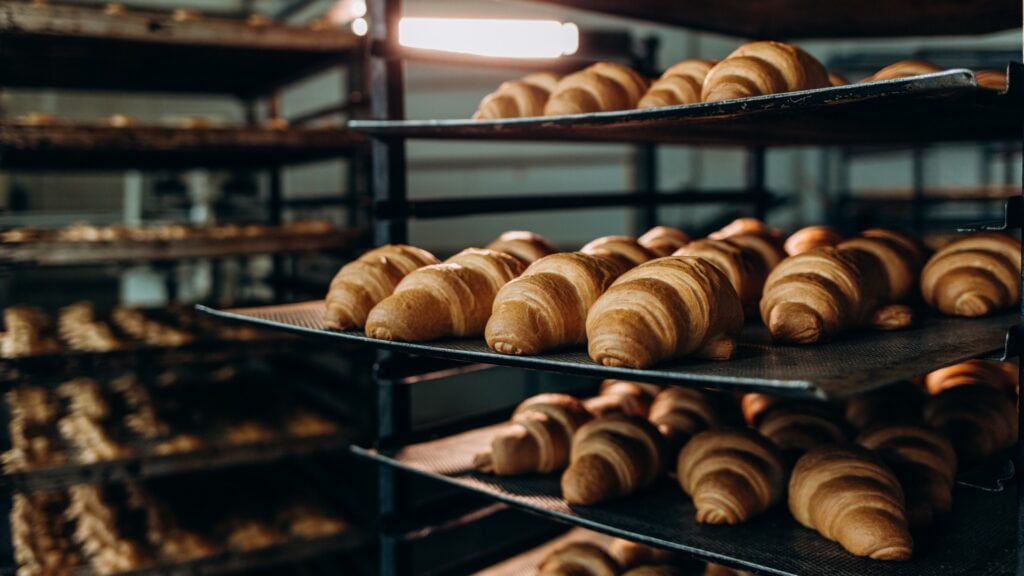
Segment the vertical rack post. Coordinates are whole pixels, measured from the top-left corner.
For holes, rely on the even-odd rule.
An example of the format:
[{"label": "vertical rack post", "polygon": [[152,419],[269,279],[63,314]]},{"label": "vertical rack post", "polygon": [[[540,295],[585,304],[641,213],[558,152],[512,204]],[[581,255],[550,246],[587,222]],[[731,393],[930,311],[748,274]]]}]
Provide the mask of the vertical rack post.
[{"label": "vertical rack post", "polygon": [[925,185],[925,167],[924,150],[922,146],[914,146],[912,153],[912,207],[911,205],[912,229],[916,235],[922,235],[924,231],[925,201],[924,193]]},{"label": "vertical rack post", "polygon": [[754,216],[762,220],[766,217],[768,209],[768,200],[765,179],[766,181],[765,147],[753,147],[748,150],[746,162],[746,187],[748,192],[756,196],[754,208]]},{"label": "vertical rack post", "polygon": [[[658,221],[658,207],[654,197],[657,193],[658,182],[657,157],[657,146],[650,144],[639,144],[635,150],[634,185],[636,192],[644,197],[648,201],[643,204],[638,212],[636,233],[638,234],[656,225]],[[643,75],[650,76],[656,74],[656,58],[659,42],[658,38],[653,35],[643,40],[641,52],[635,60],[634,65]]]}]

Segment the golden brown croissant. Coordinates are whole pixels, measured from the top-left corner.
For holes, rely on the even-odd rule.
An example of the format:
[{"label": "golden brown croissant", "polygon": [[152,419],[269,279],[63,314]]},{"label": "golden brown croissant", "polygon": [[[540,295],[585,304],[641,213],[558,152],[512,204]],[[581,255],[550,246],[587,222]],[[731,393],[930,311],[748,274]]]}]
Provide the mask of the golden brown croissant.
[{"label": "golden brown croissant", "polygon": [[709,393],[696,389],[680,387],[668,387],[660,392],[654,399],[650,409],[648,418],[666,438],[669,454],[676,454],[694,435],[707,429],[720,426],[722,422],[714,400]]},{"label": "golden brown croissant", "polygon": [[1017,438],[1018,423],[1015,401],[1002,392],[986,386],[959,386],[942,391],[929,399],[924,408],[923,414],[927,423],[944,433],[955,449],[960,466],[965,469],[989,457],[1014,445]]},{"label": "golden brown croissant", "polygon": [[824,446],[805,454],[794,467],[789,484],[789,508],[793,516],[800,524],[816,530],[825,537],[838,543],[854,555],[869,557],[876,560],[909,560],[913,551],[913,543],[908,529],[902,488],[894,473],[875,456],[865,449],[858,447]]},{"label": "golden brown croissant", "polygon": [[537,572],[538,576],[616,576],[619,572],[619,567],[607,553],[595,544],[583,542],[573,542],[559,548],[547,556],[540,565]]},{"label": "golden brown croissant", "polygon": [[704,80],[708,72],[717,62],[710,60],[691,59],[682,61],[674,65],[665,71],[660,78],[653,83],[639,102],[637,108],[642,109],[696,103],[701,102],[701,93]]},{"label": "golden brown croissant", "polygon": [[845,442],[848,436],[841,423],[841,416],[827,405],[787,400],[783,400],[774,404],[759,415],[756,421],[756,429],[771,441],[788,457],[797,457],[819,445]]},{"label": "golden brown croissant", "polygon": [[509,254],[519,259],[526,266],[546,256],[559,252],[553,245],[540,235],[527,231],[506,231],[496,239],[486,246],[486,248]]},{"label": "golden brown croissant", "polygon": [[657,226],[649,230],[638,239],[638,243],[642,246],[647,249],[657,257],[662,257],[670,255],[683,246],[691,241],[691,238],[685,233],[675,228],[664,226]]},{"label": "golden brown croissant", "polygon": [[472,119],[481,120],[536,116],[543,115],[545,105],[559,78],[556,74],[549,73],[535,73],[516,80],[502,83],[497,90],[484,97]]},{"label": "golden brown croissant", "polygon": [[610,388],[616,387],[619,383],[627,383],[640,388],[650,397],[653,398],[665,388],[659,385],[641,382],[628,381],[617,379],[606,379],[601,382],[600,391],[601,393]]},{"label": "golden brown croissant", "polygon": [[570,464],[561,478],[561,486],[564,499],[570,504],[589,505],[637,492],[653,483],[663,473],[664,461],[663,441],[657,430],[643,418],[614,414],[593,420],[581,427],[573,437]]},{"label": "golden brown croissant", "polygon": [[325,302],[324,326],[329,329],[344,330],[363,327],[370,310],[385,298],[391,295],[398,284],[406,275],[419,268],[440,262],[433,255],[422,249],[404,245],[387,245],[369,251],[356,260],[342,267],[332,280]]},{"label": "golden brown croissant", "polygon": [[838,245],[843,239],[842,235],[835,229],[828,226],[817,225],[806,227],[798,230],[788,237],[785,243],[784,248],[786,253],[791,256],[799,254],[820,246],[827,246],[832,247]]},{"label": "golden brown croissant", "polygon": [[606,252],[621,256],[636,266],[655,258],[656,254],[639,244],[635,238],[627,236],[604,236],[591,241],[581,248],[581,252],[589,254],[599,254]]},{"label": "golden brown croissant", "polygon": [[603,383],[599,395],[586,400],[584,404],[589,412],[598,417],[616,413],[642,417],[648,417],[654,397],[646,390],[637,383],[613,380]]},{"label": "golden brown croissant", "polygon": [[686,573],[683,568],[668,564],[653,564],[636,567],[625,572],[621,576],[685,576]]},{"label": "golden brown croissant", "polygon": [[677,476],[684,491],[693,499],[698,523],[738,525],[765,511],[781,499],[785,489],[785,468],[779,451],[766,439],[751,429],[719,429],[705,431],[693,437],[683,448],[678,457]]},{"label": "golden brown croissant", "polygon": [[887,302],[901,302],[911,295],[914,289],[924,261],[924,250],[913,238],[895,231],[880,229],[870,229],[862,232],[860,236],[842,242],[837,247],[842,251],[856,250],[874,258],[872,269],[883,272],[888,284],[888,292],[885,298]]},{"label": "golden brown croissant", "polygon": [[563,78],[557,84],[544,108],[544,115],[564,115],[634,109],[647,88],[649,82],[634,70],[614,63],[600,62]]},{"label": "golden brown croissant", "polygon": [[781,236],[777,236],[757,234],[739,234],[728,237],[726,241],[739,246],[747,250],[754,251],[760,258],[769,271],[783,261],[787,256],[780,243]]},{"label": "golden brown croissant", "polygon": [[975,72],[975,78],[978,86],[985,88],[1002,92],[1007,90],[1008,80],[1006,72],[997,70],[982,70]]},{"label": "golden brown croissant", "polygon": [[921,291],[926,302],[932,307],[947,315],[974,317],[983,316],[1009,308],[1017,303],[1020,297],[1021,249],[1020,241],[1006,234],[994,233],[978,233],[952,243],[935,253],[925,266],[921,276]]},{"label": "golden brown croissant", "polygon": [[956,456],[953,446],[943,435],[933,429],[920,426],[895,424],[875,427],[865,431],[857,438],[857,443],[878,453],[898,477],[905,492],[907,516],[912,526],[924,526],[930,524],[935,516],[947,513],[952,506],[952,491],[957,469]]},{"label": "golden brown croissant", "polygon": [[880,70],[861,82],[870,82],[897,79],[914,76],[932,73],[941,72],[943,69],[928,62],[920,60],[903,60],[890,65]]},{"label": "golden brown croissant", "polygon": [[667,550],[655,548],[620,538],[615,538],[608,547],[608,553],[616,562],[622,570],[629,570],[642,566],[667,564],[672,562],[675,558],[675,554]]},{"label": "golden brown croissant", "polygon": [[459,253],[440,264],[423,267],[406,276],[395,289],[394,293],[377,304],[369,313],[366,323],[366,334],[374,338],[405,341],[428,341],[448,337],[468,337],[482,335],[490,315],[494,298],[500,288],[523,272],[523,265],[519,260],[505,253],[491,250],[470,248]]},{"label": "golden brown croissant", "polygon": [[746,43],[716,65],[707,73],[702,90],[702,101],[711,102],[831,86],[826,69],[814,58],[797,46],[771,41]]},{"label": "golden brown croissant", "polygon": [[591,309],[587,319],[588,352],[591,358],[601,365],[640,368],[645,368],[660,361],[691,355],[712,359],[723,360],[731,357],[743,322],[742,304],[727,278],[711,264],[701,259],[682,256],[670,256],[643,264],[621,276],[598,300]]},{"label": "golden brown croissant", "polygon": [[1007,393],[1016,397],[1018,386],[1018,367],[1012,363],[974,359],[934,371],[925,376],[924,381],[926,389],[929,394],[935,395],[949,388],[968,385],[984,385]]},{"label": "golden brown croissant", "polygon": [[563,470],[568,463],[572,437],[581,426],[592,418],[579,400],[564,394],[550,393],[537,395],[522,402],[516,409],[507,428],[502,430],[492,439],[490,451],[476,455],[473,464],[477,470],[504,476],[534,473],[550,473]]},{"label": "golden brown croissant", "polygon": [[721,565],[712,563],[708,563],[702,576],[753,576],[751,572],[737,570]]},{"label": "golden brown croissant", "polygon": [[583,344],[586,340],[586,320],[589,309],[599,297],[627,268],[620,259],[577,252],[554,254],[543,258],[530,265],[522,275],[503,286],[494,299],[491,316],[486,325],[485,336],[488,346],[500,353],[519,355],[531,355],[562,347]]},{"label": "golden brown croissant", "polygon": [[766,223],[759,219],[751,217],[742,217],[734,220],[719,230],[708,235],[708,238],[715,240],[722,240],[732,238],[738,236],[745,236],[750,235],[763,237],[771,241],[776,242],[781,246],[783,239],[782,231],[769,227]]},{"label": "golden brown croissant", "polygon": [[[772,267],[758,251],[732,241],[743,237],[737,236],[726,240],[701,239],[687,244],[673,254],[677,256],[690,256],[703,259],[712,264],[725,275],[737,293],[746,312],[756,311],[765,281]],[[754,236],[746,236],[745,238],[764,241]]]},{"label": "golden brown croissant", "polygon": [[845,419],[857,429],[862,430],[873,425],[906,422],[919,419],[924,398],[920,389],[911,382],[903,382],[881,388],[849,398],[845,404]]},{"label": "golden brown croissant", "polygon": [[849,80],[845,77],[837,72],[829,71],[828,76],[829,84],[834,87],[845,86],[850,84]]}]

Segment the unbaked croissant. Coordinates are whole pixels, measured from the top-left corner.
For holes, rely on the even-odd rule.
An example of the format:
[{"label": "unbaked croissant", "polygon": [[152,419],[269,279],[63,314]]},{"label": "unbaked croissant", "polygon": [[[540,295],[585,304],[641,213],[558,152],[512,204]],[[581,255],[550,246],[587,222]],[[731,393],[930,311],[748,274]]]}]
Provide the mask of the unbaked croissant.
[{"label": "unbaked croissant", "polygon": [[608,553],[616,562],[622,570],[629,570],[642,566],[667,564],[673,561],[676,555],[670,551],[652,547],[616,537],[608,547]]},{"label": "unbaked croissant", "polygon": [[698,523],[738,525],[765,511],[781,499],[785,488],[785,468],[779,451],[766,439],[751,429],[719,429],[705,431],[693,437],[683,448],[678,457],[677,476],[682,489],[693,499]]},{"label": "unbaked croissant", "polygon": [[920,60],[904,60],[895,63],[883,68],[862,82],[871,82],[896,79],[926,74],[932,73],[941,72],[943,69],[928,62]]},{"label": "unbaked croissant", "polygon": [[[760,252],[731,241],[741,237],[737,236],[727,240],[702,239],[687,244],[673,254],[677,256],[690,256],[703,259],[712,264],[725,275],[737,293],[746,312],[754,312],[759,302],[765,281],[772,267],[764,258]],[[746,238],[758,238],[752,236]]]},{"label": "unbaked croissant", "polygon": [[635,71],[622,65],[606,62],[600,62],[563,78],[557,84],[544,108],[544,115],[564,115],[634,109],[647,88],[649,82]]},{"label": "unbaked croissant", "polygon": [[593,420],[581,427],[573,437],[570,464],[561,478],[561,486],[564,499],[570,504],[587,505],[638,492],[652,483],[662,474],[664,465],[664,450],[663,441],[657,430],[643,418],[618,414],[614,414]]},{"label": "unbaked croissant", "polygon": [[952,443],[961,467],[965,469],[997,453],[1013,446],[1017,439],[1018,422],[1015,401],[1004,393],[989,387],[975,385],[950,388],[929,399],[924,408],[923,414],[927,423],[944,433]]},{"label": "unbaked croissant", "polygon": [[637,383],[613,380],[606,384],[602,384],[601,390],[599,395],[586,400],[584,404],[589,412],[598,417],[616,413],[642,417],[648,417],[654,397],[646,390]]},{"label": "unbaked croissant", "polygon": [[660,78],[653,83],[639,102],[637,108],[642,109],[696,103],[701,102],[701,95],[703,83],[708,71],[718,62],[710,60],[691,59],[679,62],[665,71]]},{"label": "unbaked croissant", "polygon": [[462,251],[444,262],[418,269],[404,278],[395,289],[394,293],[383,300],[370,311],[366,323],[366,334],[373,338],[406,341],[428,341],[448,337],[468,337],[482,335],[490,315],[494,298],[500,288],[523,271],[523,265],[518,259],[505,253],[491,250],[470,248]]},{"label": "unbaked croissant", "polygon": [[973,317],[984,316],[1015,306],[1020,299],[1021,255],[1021,242],[1006,234],[990,232],[974,234],[948,245],[934,254],[925,266],[921,276],[921,291],[926,302],[932,307],[947,315]]},{"label": "unbaked croissant", "polygon": [[557,248],[540,235],[527,231],[506,231],[485,247],[486,248],[509,254],[517,258],[527,266],[544,257],[558,252]]},{"label": "unbaked croissant", "polygon": [[878,453],[898,477],[905,492],[907,516],[912,526],[924,526],[930,524],[935,516],[947,513],[952,506],[952,491],[957,469],[956,456],[953,446],[943,435],[933,429],[916,425],[895,424],[875,427],[865,431],[857,438],[857,443]]},{"label": "unbaked croissant", "polygon": [[911,382],[903,382],[881,388],[849,398],[845,403],[845,418],[855,429],[862,430],[873,425],[906,422],[919,419],[924,398],[920,389]]},{"label": "unbaked croissant", "polygon": [[643,264],[621,276],[598,300],[591,309],[587,319],[588,352],[591,358],[599,364],[610,366],[644,368],[661,361],[691,355],[724,361],[732,356],[743,321],[742,304],[727,278],[711,264],[701,259],[682,256],[670,256]]},{"label": "unbaked croissant", "polygon": [[788,400],[783,400],[776,403],[759,415],[756,421],[757,430],[776,445],[788,457],[796,457],[820,445],[845,442],[848,436],[842,425],[842,417],[828,406],[814,403]]},{"label": "unbaked croissant", "polygon": [[636,266],[655,258],[656,254],[643,246],[634,238],[627,236],[616,235],[600,237],[584,245],[580,251],[589,254],[599,254],[607,252],[621,256]]},{"label": "unbaked croissant", "polygon": [[406,275],[419,268],[440,262],[433,255],[422,249],[404,245],[387,245],[368,251],[356,260],[342,267],[332,280],[325,301],[324,326],[329,329],[344,330],[363,327],[370,310],[385,298],[391,295],[398,284]]},{"label": "unbaked croissant", "polygon": [[557,75],[550,73],[538,73],[528,75],[518,80],[503,82],[496,91],[489,94],[483,98],[473,118],[477,120],[538,116],[543,115],[544,108],[552,91],[559,80]]},{"label": "unbaked croissant", "polygon": [[973,359],[934,371],[925,376],[924,383],[928,393],[934,395],[938,394],[946,389],[959,386],[974,385],[988,386],[1010,394],[1016,396],[1018,388],[1018,367],[1011,363]]},{"label": "unbaked croissant", "polygon": [[497,433],[492,440],[490,451],[474,456],[473,466],[478,470],[504,476],[534,473],[551,473],[564,469],[568,463],[572,437],[581,426],[592,418],[579,400],[564,394],[549,393],[537,395],[524,401],[516,408],[508,427]]},{"label": "unbaked croissant", "polygon": [[843,239],[842,235],[835,229],[828,226],[816,225],[806,227],[796,231],[788,237],[784,245],[785,252],[791,256],[799,254],[820,246],[828,246],[830,247],[838,245]]},{"label": "unbaked croissant", "polygon": [[691,241],[691,238],[685,233],[678,229],[666,226],[657,226],[652,228],[638,238],[638,243],[658,257],[662,257],[670,255],[683,246]]},{"label": "unbaked croissant", "polygon": [[866,449],[858,447],[825,446],[807,453],[797,463],[792,472],[789,484],[789,508],[793,516],[800,524],[816,530],[825,537],[838,543],[854,555],[869,557],[876,560],[909,560],[913,551],[913,543],[908,529],[902,488],[894,473]]},{"label": "unbaked croissant", "polygon": [[537,572],[537,576],[617,576],[620,569],[613,559],[603,550],[595,544],[583,542],[573,542],[559,548],[547,556],[540,565]]},{"label": "unbaked croissant", "polygon": [[676,454],[694,435],[707,429],[720,426],[722,422],[713,398],[706,392],[696,389],[680,387],[667,387],[656,396],[651,406],[648,418],[666,438],[669,454]]},{"label": "unbaked croissant", "polygon": [[1008,78],[1005,71],[993,70],[983,70],[975,72],[975,78],[978,86],[985,88],[1002,92],[1007,90],[1008,82]]},{"label": "unbaked croissant", "polygon": [[707,73],[702,90],[702,101],[710,102],[826,87],[831,85],[825,68],[814,58],[797,46],[771,41],[746,43],[716,65]]}]

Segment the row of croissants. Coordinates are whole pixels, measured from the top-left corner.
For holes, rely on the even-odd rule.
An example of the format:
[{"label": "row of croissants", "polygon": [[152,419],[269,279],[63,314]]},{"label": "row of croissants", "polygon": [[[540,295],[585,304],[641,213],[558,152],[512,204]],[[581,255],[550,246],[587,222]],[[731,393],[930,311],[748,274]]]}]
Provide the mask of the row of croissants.
[{"label": "row of croissants", "polygon": [[709,563],[701,566],[675,553],[619,538],[615,538],[603,546],[605,538],[578,528],[571,535],[570,541],[555,548],[545,555],[538,566],[537,576],[693,576],[699,574],[706,576],[751,576],[748,572],[736,571],[721,565]]},{"label": "row of croissants", "polygon": [[370,338],[416,342],[484,336],[489,347],[502,354],[531,355],[586,344],[592,360],[607,366],[642,368],[685,356],[722,360],[731,358],[746,315],[759,315],[777,342],[807,344],[825,341],[857,328],[898,329],[912,325],[918,292],[928,305],[946,315],[977,317],[1008,309],[1020,299],[1020,241],[1009,235],[989,232],[966,236],[930,256],[916,239],[892,230],[872,229],[846,240],[832,228],[817,226],[802,229],[787,238],[757,219],[742,218],[703,239],[694,240],[678,229],[657,226],[639,238],[616,236],[599,237],[576,252],[558,252],[546,239],[529,232],[506,232],[483,249],[469,248],[442,262],[423,249],[394,244],[372,250],[342,268],[332,280],[325,302],[325,327],[338,330],[363,329]]},{"label": "row of croissants", "polygon": [[[722,101],[850,84],[843,76],[828,72],[818,60],[797,46],[773,41],[759,41],[742,45],[723,60],[687,59],[672,66],[653,82],[629,67],[609,62],[600,62],[563,77],[547,72],[531,74],[519,79],[506,82],[482,100],[473,118],[480,120],[604,112]],[[944,69],[922,60],[904,60],[883,68],[861,82],[890,80],[938,72]],[[1005,72],[986,70],[975,73],[979,87],[1001,91],[1006,90],[1007,78]]]},{"label": "row of croissants", "polygon": [[793,518],[854,554],[878,560],[910,560],[914,547],[913,535],[952,508],[954,475],[1010,448],[1017,438],[1017,365],[974,360],[928,374],[925,378],[854,397],[841,404],[801,401],[755,393],[738,396],[696,389],[611,380],[602,383],[600,395],[583,400],[564,394],[547,393],[529,398],[518,406],[508,424],[498,428],[486,449],[473,457],[473,466],[481,473],[509,476],[560,473],[562,496],[569,505],[593,505],[641,492],[673,471],[681,490],[692,499],[697,522],[714,525],[739,525],[785,501]]}]

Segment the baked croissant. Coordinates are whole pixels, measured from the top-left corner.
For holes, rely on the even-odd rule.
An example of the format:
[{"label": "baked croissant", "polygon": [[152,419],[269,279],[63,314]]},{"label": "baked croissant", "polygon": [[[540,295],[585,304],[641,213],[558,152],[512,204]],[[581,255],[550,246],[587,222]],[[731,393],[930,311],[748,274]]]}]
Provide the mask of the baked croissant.
[{"label": "baked croissant", "polygon": [[615,387],[621,383],[627,383],[637,387],[644,391],[649,397],[653,398],[665,388],[665,387],[655,384],[614,379],[606,379],[602,381],[599,392],[604,393],[607,389]]},{"label": "baked croissant", "polygon": [[788,457],[796,457],[820,445],[846,442],[848,436],[841,423],[841,416],[825,405],[813,404],[808,402],[790,401],[783,400],[775,404],[765,411],[757,418],[756,427],[759,432],[774,443]]},{"label": "baked croissant", "polygon": [[617,576],[619,572],[619,567],[611,557],[597,545],[584,542],[573,542],[559,548],[547,556],[540,565],[537,572],[538,576]]},{"label": "baked croissant", "polygon": [[971,317],[985,316],[1014,306],[1020,300],[1021,250],[1020,241],[1008,235],[999,233],[978,233],[952,243],[935,253],[925,266],[921,276],[921,289],[923,298],[932,307],[947,315]]},{"label": "baked croissant", "polygon": [[658,80],[654,81],[636,107],[642,109],[696,103],[701,102],[701,95],[703,83],[708,72],[717,62],[710,60],[691,59],[679,62],[666,70]]},{"label": "baked croissant", "polygon": [[674,253],[677,256],[689,256],[704,259],[713,265],[726,276],[738,295],[746,313],[755,311],[761,296],[764,283],[771,269],[769,264],[758,251],[731,241],[737,237],[727,240],[718,240],[704,239],[691,242]]},{"label": "baked croissant", "polygon": [[702,576],[753,576],[751,572],[737,570],[721,565],[712,563],[708,563]]},{"label": "baked croissant", "polygon": [[363,327],[370,310],[385,298],[391,295],[398,284],[406,275],[421,267],[439,263],[436,257],[424,250],[406,245],[387,245],[368,251],[356,260],[342,267],[332,280],[325,300],[324,326],[329,329],[344,330]]},{"label": "baked croissant", "polygon": [[592,306],[586,322],[589,355],[597,363],[608,366],[644,368],[661,361],[690,355],[724,361],[732,356],[743,321],[742,305],[735,291],[721,272],[705,260],[683,256],[670,256],[643,264],[621,276]]},{"label": "baked croissant", "polygon": [[829,226],[818,225],[814,226],[809,226],[798,230],[788,237],[784,245],[785,252],[791,256],[797,255],[817,247],[824,246],[832,247],[838,245],[843,239],[842,235],[835,229]]},{"label": "baked croissant", "polygon": [[602,385],[600,394],[585,401],[584,405],[591,414],[598,417],[616,413],[647,418],[654,398],[647,390],[636,383],[624,381],[606,381]]},{"label": "baked croissant", "polygon": [[1017,366],[1011,363],[974,359],[933,371],[925,376],[924,383],[928,394],[936,395],[946,389],[959,386],[974,385],[988,386],[1015,396],[1017,395],[1019,374]]},{"label": "baked croissant", "polygon": [[975,72],[975,78],[978,86],[985,88],[1002,92],[1007,90],[1008,84],[1008,78],[1005,71],[993,70],[983,70]]},{"label": "baked croissant", "polygon": [[503,233],[496,239],[486,246],[486,248],[509,254],[519,259],[526,266],[546,256],[559,252],[553,245],[540,235],[527,231],[508,231]]},{"label": "baked croissant", "polygon": [[943,391],[929,399],[924,408],[923,414],[927,423],[945,434],[955,449],[961,468],[966,469],[995,454],[1013,446],[1017,439],[1018,423],[1015,401],[1002,392],[986,386],[958,386]]},{"label": "baked croissant", "polygon": [[678,229],[665,226],[656,226],[645,233],[637,240],[640,245],[647,249],[657,257],[662,257],[670,255],[677,250],[691,241],[691,238],[685,233]]},{"label": "baked croissant", "polygon": [[883,68],[862,82],[872,82],[897,79],[914,76],[932,73],[941,72],[943,69],[928,62],[920,60],[904,60],[895,63]]},{"label": "baked croissant", "polygon": [[783,234],[779,230],[769,227],[766,223],[759,219],[751,217],[742,217],[734,220],[719,230],[708,235],[708,239],[719,240],[723,240],[746,235],[760,236],[775,242],[781,245],[783,238]]},{"label": "baked croissant", "polygon": [[919,419],[924,398],[920,389],[911,382],[903,382],[881,388],[849,398],[845,404],[845,419],[855,428],[861,430],[873,425],[906,422]]},{"label": "baked croissant", "polygon": [[829,83],[831,87],[845,86],[850,84],[849,80],[845,77],[837,72],[829,71],[828,76]]},{"label": "baked croissant", "polygon": [[785,467],[778,451],[768,440],[750,429],[719,429],[705,431],[693,437],[683,448],[678,457],[677,476],[683,490],[693,499],[698,523],[738,525],[765,511],[781,499],[785,488]]},{"label": "baked croissant", "polygon": [[510,81],[502,83],[497,90],[484,97],[472,119],[481,120],[537,116],[543,115],[544,108],[550,95],[559,79],[557,75],[550,73],[538,73],[528,75],[518,80]]},{"label": "baked croissant", "polygon": [[500,288],[523,272],[523,265],[519,260],[505,253],[492,250],[469,248],[441,263],[418,269],[404,278],[395,289],[394,293],[383,300],[369,312],[366,323],[366,334],[372,338],[406,341],[428,341],[448,337],[468,337],[481,335],[491,314],[493,301]]},{"label": "baked croissant", "polygon": [[581,427],[573,437],[570,464],[561,478],[561,486],[564,499],[570,504],[587,505],[638,492],[655,481],[663,473],[664,459],[664,449],[661,436],[651,424],[642,418],[618,414],[614,414],[593,420]]},{"label": "baked croissant", "polygon": [[579,400],[564,394],[549,393],[537,395],[524,401],[516,408],[508,427],[497,433],[491,441],[491,450],[474,456],[473,466],[480,471],[505,476],[539,473],[544,474],[563,470],[568,463],[572,437],[580,427],[592,418]]},{"label": "baked croissant", "polygon": [[608,553],[616,562],[622,570],[630,570],[636,567],[667,564],[675,560],[675,554],[667,550],[655,548],[620,538],[615,538],[608,547]]},{"label": "baked croissant", "polygon": [[952,493],[957,467],[955,449],[942,434],[930,428],[912,425],[895,424],[875,427],[865,431],[857,439],[857,443],[878,453],[900,480],[906,496],[907,517],[912,526],[924,526],[930,524],[935,516],[947,513],[952,506]]},{"label": "baked croissant", "polygon": [[650,409],[648,418],[666,438],[669,454],[675,454],[696,434],[710,428],[718,427],[722,423],[715,402],[709,393],[696,389],[680,387],[667,387],[655,397]]},{"label": "baked croissant", "polygon": [[912,238],[896,231],[880,229],[870,229],[862,232],[859,236],[840,243],[837,247],[842,251],[856,250],[874,258],[872,268],[884,272],[888,286],[888,292],[884,298],[889,302],[900,302],[908,298],[915,288],[924,260],[924,249]]},{"label": "baked croissant", "polygon": [[647,89],[648,81],[634,70],[614,63],[600,62],[562,78],[552,92],[544,108],[544,115],[564,115],[633,109]]},{"label": "baked croissant", "polygon": [[908,529],[902,488],[894,473],[866,449],[858,447],[824,446],[807,453],[797,463],[792,472],[789,484],[789,508],[793,516],[800,524],[816,530],[827,538],[837,542],[854,555],[869,557],[876,560],[909,560],[913,551],[913,543]]},{"label": "baked croissant", "polygon": [[751,42],[740,47],[708,71],[702,90],[702,101],[711,102],[827,87],[831,85],[825,68],[814,58],[797,46],[772,41]]},{"label": "baked croissant", "polygon": [[655,258],[656,254],[643,246],[634,238],[627,236],[605,236],[596,239],[583,246],[580,251],[587,254],[599,254],[606,252],[623,257],[636,266]]},{"label": "baked croissant", "polygon": [[763,262],[768,271],[772,270],[776,266],[788,256],[781,246],[780,240],[781,236],[766,235],[758,234],[739,234],[728,237],[726,241],[750,251],[755,252]]},{"label": "baked croissant", "polygon": [[631,569],[623,573],[622,576],[685,576],[686,574],[683,568],[668,564],[654,564],[641,566]]},{"label": "baked croissant", "polygon": [[577,252],[555,254],[543,258],[530,265],[522,275],[503,286],[494,299],[491,316],[486,325],[485,338],[490,347],[501,354],[530,355],[561,347],[583,344],[586,340],[585,324],[588,311],[597,299],[627,268],[621,260],[600,255],[591,255]]}]

